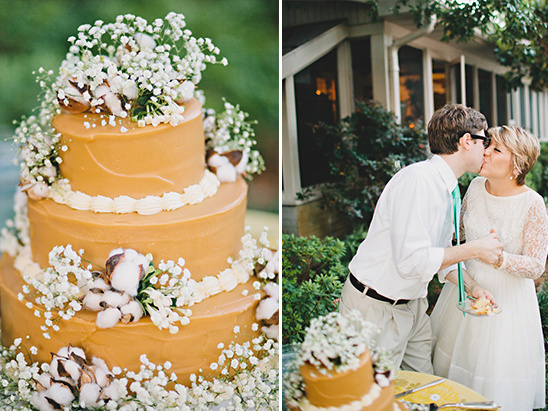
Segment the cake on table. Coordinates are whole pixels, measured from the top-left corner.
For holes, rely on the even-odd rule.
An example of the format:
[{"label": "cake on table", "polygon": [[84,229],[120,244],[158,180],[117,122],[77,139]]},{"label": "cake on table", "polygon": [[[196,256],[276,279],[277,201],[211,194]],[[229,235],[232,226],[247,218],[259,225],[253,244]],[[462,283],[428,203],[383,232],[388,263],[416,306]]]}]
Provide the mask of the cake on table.
[{"label": "cake on table", "polygon": [[363,320],[358,312],[354,311],[347,318],[335,312],[312,320],[301,348],[297,363],[298,369],[284,379],[284,388],[287,405],[290,410],[348,410],[356,411],[365,410],[394,411],[407,409],[404,405],[394,399],[394,387],[395,369],[388,352],[378,349],[374,345],[377,330],[374,325]]},{"label": "cake on table", "polygon": [[206,64],[228,64],[210,40],[192,37],[181,14],[172,13],[151,23],[132,15],[119,16],[113,24],[100,21],[79,27],[77,35],[69,37],[70,49],[58,72],[39,70],[38,79],[43,90],[39,113],[21,121],[14,138],[20,148],[21,182],[15,201],[15,218],[2,230],[0,272],[1,337],[4,348],[0,360],[0,378],[5,388],[3,409],[209,409],[219,404],[234,409],[278,408],[277,380],[278,296],[278,252],[270,246],[266,231],[256,239],[244,228],[248,179],[265,169],[263,159],[255,149],[253,124],[239,106],[225,101],[223,113],[204,108],[205,96],[197,87]]}]

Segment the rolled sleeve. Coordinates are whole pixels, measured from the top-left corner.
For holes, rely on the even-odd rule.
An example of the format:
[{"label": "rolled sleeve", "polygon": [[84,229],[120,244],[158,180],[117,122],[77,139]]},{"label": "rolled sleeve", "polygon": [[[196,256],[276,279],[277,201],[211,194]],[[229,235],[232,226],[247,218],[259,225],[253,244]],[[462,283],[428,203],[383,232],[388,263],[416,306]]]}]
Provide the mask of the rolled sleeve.
[{"label": "rolled sleeve", "polygon": [[439,219],[440,212],[427,200],[431,197],[432,191],[428,180],[418,178],[400,185],[394,192],[399,198],[398,205],[391,210],[391,239],[394,251],[393,257],[395,265],[400,277],[407,279],[419,279],[426,282],[431,280],[441,267],[444,257],[444,249],[433,236],[432,228],[444,223],[443,219]]}]

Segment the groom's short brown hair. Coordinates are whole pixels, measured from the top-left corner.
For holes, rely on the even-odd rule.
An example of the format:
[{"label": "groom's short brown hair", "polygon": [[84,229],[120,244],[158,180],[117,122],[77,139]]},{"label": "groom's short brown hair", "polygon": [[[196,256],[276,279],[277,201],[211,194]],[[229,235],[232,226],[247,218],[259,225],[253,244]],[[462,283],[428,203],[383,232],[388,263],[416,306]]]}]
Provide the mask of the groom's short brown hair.
[{"label": "groom's short brown hair", "polygon": [[452,154],[458,150],[458,140],[466,133],[475,134],[481,130],[486,130],[488,126],[485,116],[478,111],[460,104],[446,104],[445,106],[437,110],[433,115],[428,125],[428,138],[430,150],[433,154]]}]

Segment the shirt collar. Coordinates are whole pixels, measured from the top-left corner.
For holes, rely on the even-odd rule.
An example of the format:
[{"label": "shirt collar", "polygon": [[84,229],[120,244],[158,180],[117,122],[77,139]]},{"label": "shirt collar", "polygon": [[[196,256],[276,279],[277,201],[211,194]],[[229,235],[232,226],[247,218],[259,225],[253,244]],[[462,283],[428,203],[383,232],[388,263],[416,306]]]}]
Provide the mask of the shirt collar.
[{"label": "shirt collar", "polygon": [[454,173],[445,160],[441,156],[437,155],[433,155],[430,161],[432,165],[438,172],[441,176],[449,192],[451,194],[457,185],[458,181]]}]

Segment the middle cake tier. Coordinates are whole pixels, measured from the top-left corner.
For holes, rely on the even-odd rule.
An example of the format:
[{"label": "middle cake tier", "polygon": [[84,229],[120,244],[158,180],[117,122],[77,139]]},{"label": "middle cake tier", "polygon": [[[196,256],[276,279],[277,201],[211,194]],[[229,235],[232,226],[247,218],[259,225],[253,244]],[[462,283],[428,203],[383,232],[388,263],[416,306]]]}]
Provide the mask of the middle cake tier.
[{"label": "middle cake tier", "polygon": [[156,263],[163,259],[176,261],[181,257],[185,259],[185,267],[189,269],[194,280],[199,281],[205,276],[214,276],[228,267],[227,261],[228,257],[237,258],[242,245],[241,240],[244,233],[247,185],[240,177],[236,182],[222,184],[215,195],[196,205],[188,205],[172,211],[163,211],[153,215],[98,213],[73,209],[49,199],[36,200],[28,199],[28,214],[30,230],[30,242],[34,261],[44,268],[49,266],[48,256],[53,247],[71,245],[74,250],[84,249],[83,259],[103,267],[110,251],[117,248],[131,248],[143,254],[151,253]]}]

